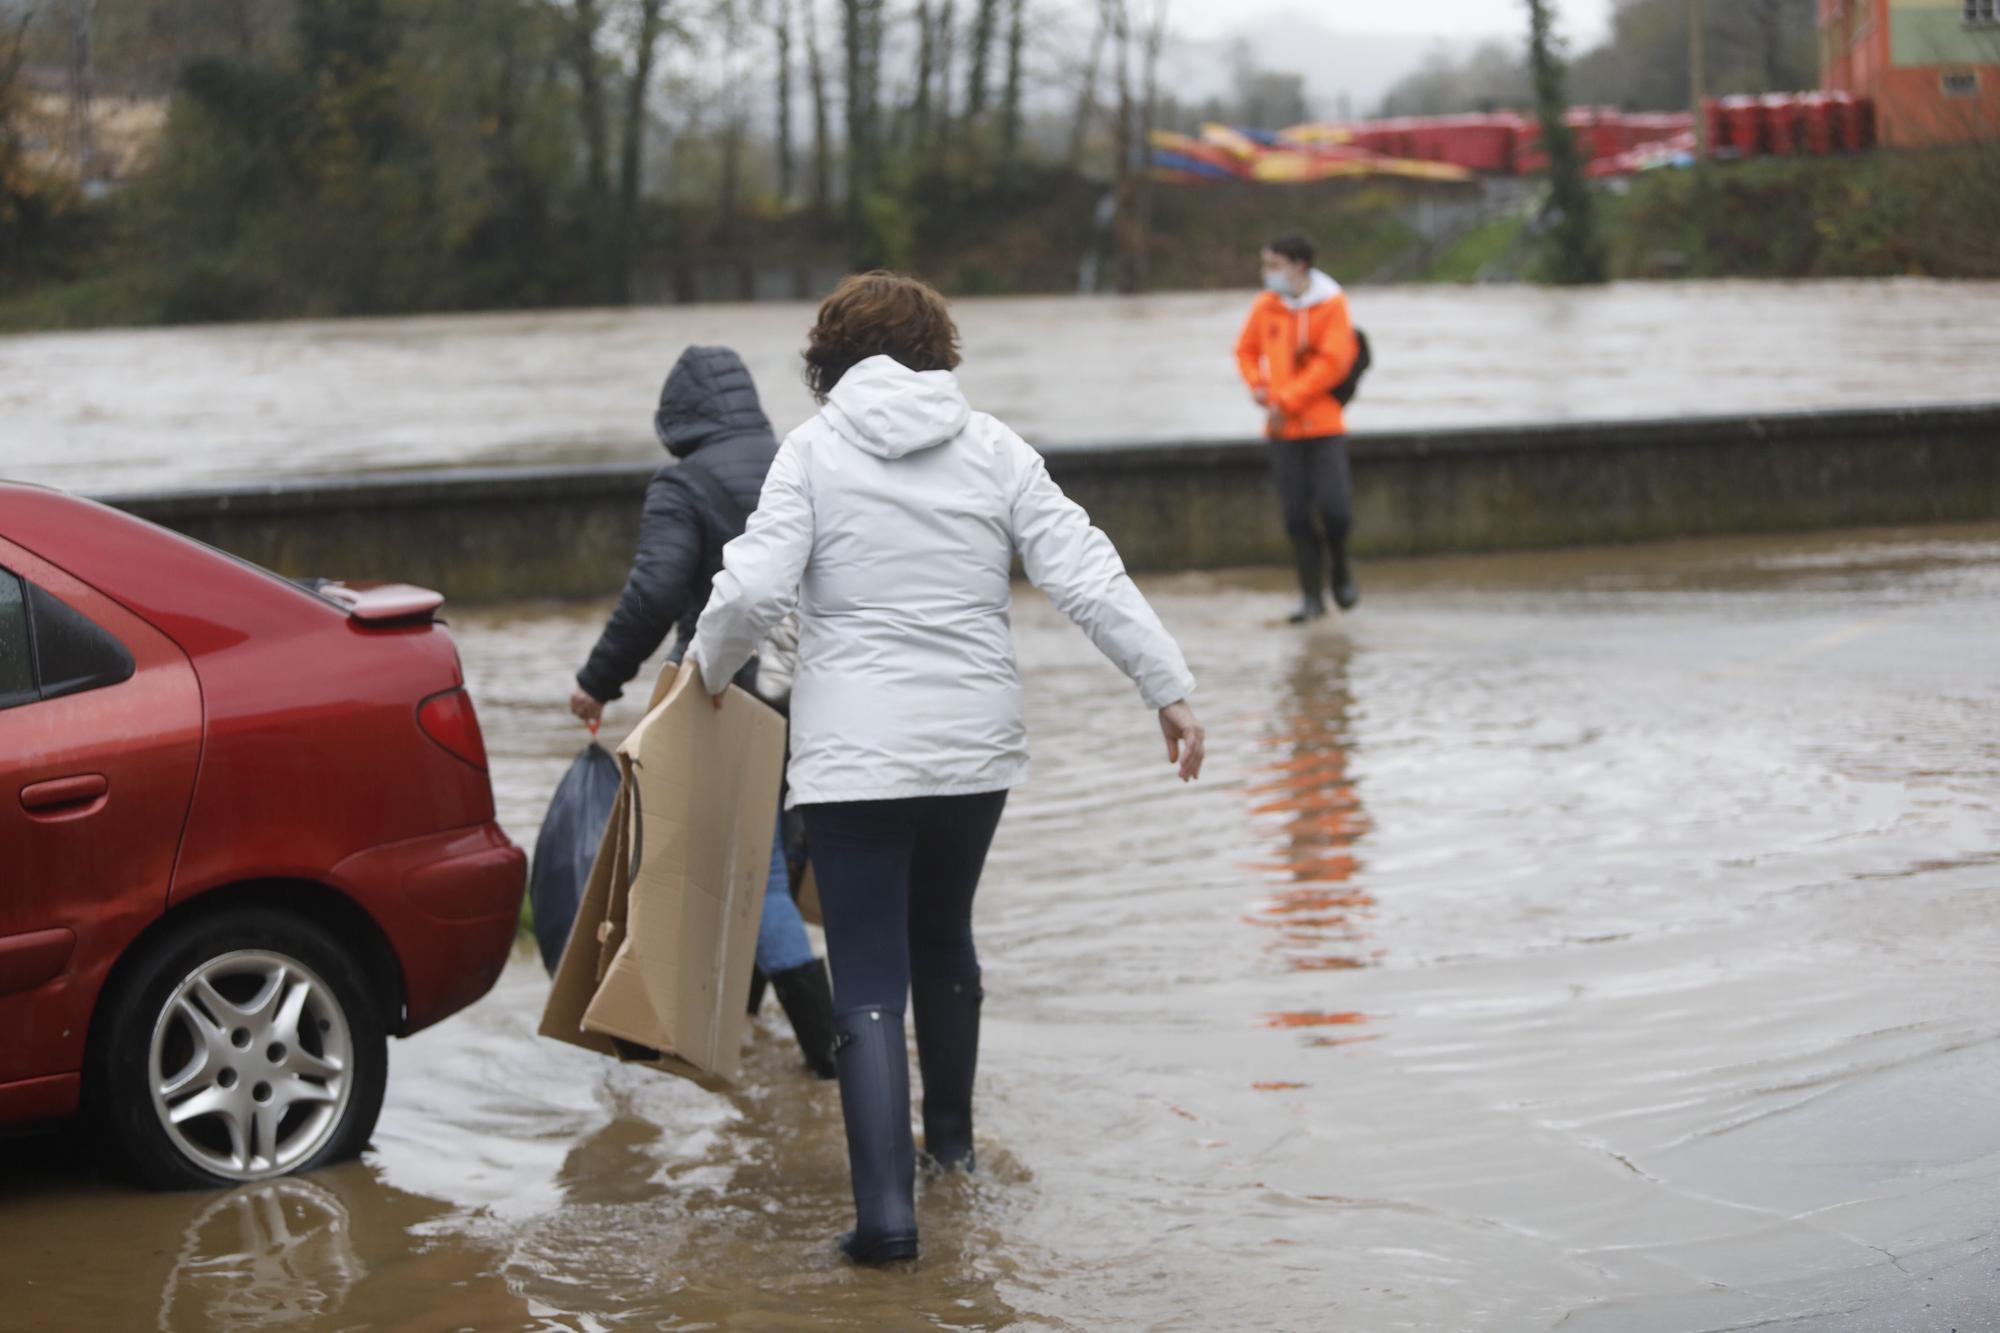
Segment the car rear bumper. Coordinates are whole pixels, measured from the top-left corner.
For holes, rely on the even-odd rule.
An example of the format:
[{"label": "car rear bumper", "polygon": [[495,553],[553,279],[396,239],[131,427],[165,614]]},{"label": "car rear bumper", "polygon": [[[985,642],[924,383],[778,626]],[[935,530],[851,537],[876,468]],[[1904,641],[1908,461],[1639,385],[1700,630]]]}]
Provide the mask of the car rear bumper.
[{"label": "car rear bumper", "polygon": [[350,857],[333,870],[333,880],[366,908],[381,926],[402,968],[406,1019],[398,1030],[405,1036],[442,1019],[482,997],[498,977],[516,938],[528,859],[493,822],[478,826],[387,845]]}]

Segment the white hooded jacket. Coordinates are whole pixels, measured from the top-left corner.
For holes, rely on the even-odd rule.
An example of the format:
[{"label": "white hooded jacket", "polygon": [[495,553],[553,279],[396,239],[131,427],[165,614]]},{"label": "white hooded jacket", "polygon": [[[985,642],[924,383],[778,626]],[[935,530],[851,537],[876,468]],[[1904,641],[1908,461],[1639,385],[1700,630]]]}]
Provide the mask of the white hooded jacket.
[{"label": "white hooded jacket", "polygon": [[952,372],[913,372],[885,355],[859,362],[839,380],[821,412],[784,440],[744,534],[729,544],[688,655],[709,683],[730,681],[758,643],[796,607],[800,621],[799,668],[792,694],[791,804],[981,793],[1007,789],[1025,780],[1028,765],[1021,687],[1009,621],[1011,561],[1018,552],[1028,577],[1136,683],[1147,706],[1157,709],[1188,696],[1195,686],[1181,651],[1128,576],[1111,542],[1049,478],[1041,456],[998,420],[971,410]]}]

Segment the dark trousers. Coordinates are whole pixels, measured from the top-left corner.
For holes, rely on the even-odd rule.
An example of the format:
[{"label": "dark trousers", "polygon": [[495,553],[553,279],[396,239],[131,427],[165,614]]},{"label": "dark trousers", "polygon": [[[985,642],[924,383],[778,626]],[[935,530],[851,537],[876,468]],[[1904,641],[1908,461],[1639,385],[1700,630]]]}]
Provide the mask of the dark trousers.
[{"label": "dark trousers", "polygon": [[1272,465],[1285,527],[1296,554],[1302,590],[1308,601],[1320,601],[1323,574],[1344,564],[1346,546],[1352,524],[1351,485],[1348,451],[1344,437],[1332,436],[1298,440],[1271,440]]},{"label": "dark trousers", "polygon": [[1007,796],[1004,791],[974,795],[801,805],[821,904],[837,1013],[877,1007],[904,1013],[912,974],[944,980],[973,979],[980,973],[970,925],[973,899]]}]

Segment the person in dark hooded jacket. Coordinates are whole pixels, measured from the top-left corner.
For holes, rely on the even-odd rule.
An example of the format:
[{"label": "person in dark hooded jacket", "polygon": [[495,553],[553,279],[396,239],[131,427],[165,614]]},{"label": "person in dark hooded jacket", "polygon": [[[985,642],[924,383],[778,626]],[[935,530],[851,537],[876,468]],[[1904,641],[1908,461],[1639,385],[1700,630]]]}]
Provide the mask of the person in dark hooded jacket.
[{"label": "person in dark hooded jacket", "polygon": [[[670,657],[677,661],[684,655],[722,564],[722,549],[744,531],[778,447],[747,368],[733,349],[692,345],[682,353],[665,380],[654,420],[656,436],[677,462],[662,467],[647,484],[634,563],[617,605],[576,680],[570,711],[592,724],[672,632],[677,636]],[[790,893],[781,825],[774,844],[757,944],[757,963],[791,1021],[809,1066],[822,1078],[834,1076],[831,992],[824,961],[815,956]]]}]

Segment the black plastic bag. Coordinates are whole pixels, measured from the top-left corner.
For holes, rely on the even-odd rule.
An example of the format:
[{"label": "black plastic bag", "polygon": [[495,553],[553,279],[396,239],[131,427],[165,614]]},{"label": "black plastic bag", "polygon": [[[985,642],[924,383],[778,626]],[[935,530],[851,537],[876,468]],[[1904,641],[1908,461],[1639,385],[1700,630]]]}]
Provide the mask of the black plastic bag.
[{"label": "black plastic bag", "polygon": [[605,829],[614,806],[620,782],[618,763],[609,752],[593,742],[580,753],[560,781],[536,839],[528,890],[533,928],[546,969],[553,975],[565,947]]}]

